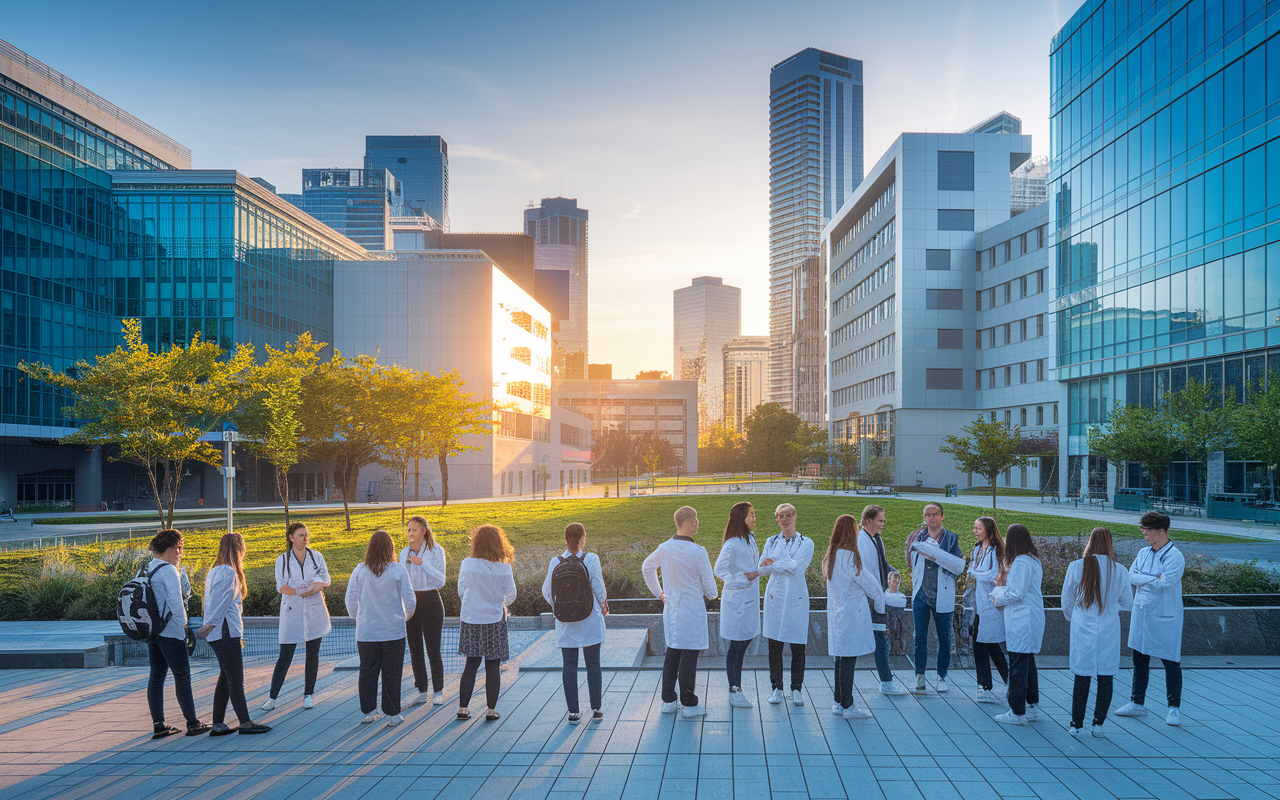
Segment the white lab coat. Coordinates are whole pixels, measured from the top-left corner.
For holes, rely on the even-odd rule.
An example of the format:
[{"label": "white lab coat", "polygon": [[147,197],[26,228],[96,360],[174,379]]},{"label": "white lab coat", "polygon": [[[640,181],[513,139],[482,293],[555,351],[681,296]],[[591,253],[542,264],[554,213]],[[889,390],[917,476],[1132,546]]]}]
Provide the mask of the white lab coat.
[{"label": "white lab coat", "polygon": [[1135,590],[1128,640],[1129,647],[1140,653],[1165,660],[1180,662],[1183,623],[1182,578],[1186,562],[1180,551],[1170,541],[1157,553],[1148,546],[1140,551],[1129,569],[1130,580]]},{"label": "white lab coat", "polygon": [[827,582],[827,614],[828,652],[833,658],[866,655],[875,651],[875,641],[869,599],[878,613],[885,613],[885,596],[879,580],[878,560],[864,561],[860,571],[855,564],[852,551],[842,549],[835,552],[832,576]]},{"label": "white lab coat", "polygon": [[1115,675],[1119,672],[1121,630],[1119,612],[1134,607],[1128,570],[1122,565],[1102,555],[1095,555],[1101,571],[1100,588],[1103,602],[1085,609],[1079,606],[1084,559],[1072,562],[1067,570],[1061,595],[1061,608],[1070,625],[1070,668],[1073,673],[1082,676]]},{"label": "white lab coat", "polygon": [[[299,645],[325,636],[331,631],[332,624],[322,591],[306,597],[281,595],[280,618],[278,636],[279,643]],[[291,549],[277,557],[275,564],[275,577],[278,591],[287,585],[297,590],[308,585],[330,586],[331,580],[324,557],[317,551],[308,548],[301,565]]]},{"label": "white lab coat", "polygon": [[[908,560],[912,575],[912,600],[923,585],[928,561],[933,561],[938,565],[936,609],[942,613],[951,613],[955,607],[955,578],[964,572],[965,564],[963,558],[942,548],[927,532],[923,531],[921,536],[908,547]],[[944,529],[943,539],[947,538],[946,533],[955,534]]]},{"label": "white lab coat", "polygon": [[[709,646],[706,607],[703,598],[716,599],[718,593],[707,550],[687,537],[675,536],[660,544],[643,562],[642,570],[647,587],[656,598],[664,592],[667,596],[663,611],[664,633],[667,647],[675,649],[704,650]],[[661,584],[657,577],[661,569]]]},{"label": "white lab coat", "polygon": [[753,533],[746,538],[736,537],[724,542],[712,572],[724,582],[720,607],[720,636],[727,641],[745,641],[754,639],[760,633],[760,599],[759,576],[748,580],[745,573],[758,571],[759,552]]},{"label": "white lab coat", "polygon": [[[860,528],[858,542],[859,553],[865,568],[870,569],[878,581],[880,581],[880,552],[872,536]],[[906,596],[898,592],[889,592],[887,588],[887,577],[886,581],[881,583],[884,594],[885,606],[890,607],[906,608]],[[873,620],[872,627],[873,631],[886,631],[885,623],[878,623]],[[890,574],[898,573],[885,559]]]},{"label": "white lab coat", "polygon": [[[557,647],[573,649],[586,647],[602,643],[605,635],[605,623],[602,607],[607,598],[599,557],[596,553],[584,553],[580,550],[577,554],[582,560],[587,570],[594,599],[591,614],[585,619],[570,623],[555,621]],[[547,572],[542,588],[543,597],[549,604],[553,604],[552,591],[552,576],[555,569],[561,562],[561,558],[570,558],[570,552],[566,549],[561,555],[550,560]]]},{"label": "white lab coat", "polygon": [[807,644],[809,628],[809,596],[806,573],[814,554],[813,541],[797,532],[789,541],[780,533],[768,539],[759,559],[773,558],[774,564],[757,567],[761,574],[770,576],[766,587],[763,618],[763,633],[766,638],[784,643]]},{"label": "white lab coat", "polygon": [[224,621],[228,630],[229,638],[243,637],[242,604],[239,582],[235,570],[230,566],[225,564],[212,567],[206,575],[205,591],[203,602],[204,615],[203,624],[213,626],[206,640],[212,642],[222,639]]},{"label": "white lab coat", "polygon": [[1013,653],[1036,654],[1041,649],[1045,627],[1045,614],[1041,590],[1043,570],[1040,560],[1033,556],[1024,554],[1017,557],[1009,569],[1005,586],[995,586],[990,596],[992,603],[1003,610],[1006,630],[1006,650]]},{"label": "white lab coat", "polygon": [[[410,577],[414,591],[423,591],[438,590],[444,586],[446,570],[446,556],[444,548],[437,542],[433,548],[428,549],[424,540],[420,552],[413,552],[410,547],[403,548],[399,556],[399,562],[404,565]],[[408,561],[410,555],[421,558],[422,564],[414,564]]]},{"label": "white lab coat", "polygon": [[991,603],[990,596],[995,587],[995,580],[999,572],[999,565],[994,547],[987,547],[984,555],[980,554],[982,546],[976,545],[970,562],[969,573],[975,581],[975,610],[979,618],[978,643],[997,643],[1004,642],[1006,636],[1003,611]]},{"label": "white lab coat", "polygon": [[356,621],[355,641],[360,642],[380,642],[393,641],[406,638],[406,620],[413,615],[416,605],[416,597],[404,567],[397,562],[388,563],[380,576],[375,574],[362,563],[356,566],[349,579],[345,600],[348,615]]}]

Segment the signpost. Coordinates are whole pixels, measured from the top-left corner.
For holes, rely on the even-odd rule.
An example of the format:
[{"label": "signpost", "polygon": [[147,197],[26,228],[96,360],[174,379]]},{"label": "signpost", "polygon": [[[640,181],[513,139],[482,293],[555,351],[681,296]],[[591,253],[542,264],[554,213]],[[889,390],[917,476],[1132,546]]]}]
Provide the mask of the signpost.
[{"label": "signpost", "polygon": [[237,439],[238,427],[232,423],[224,423],[223,428],[224,452],[224,463],[222,470],[224,477],[224,491],[226,499],[227,521],[227,533],[233,532],[235,467],[233,465],[233,450],[234,444]]}]

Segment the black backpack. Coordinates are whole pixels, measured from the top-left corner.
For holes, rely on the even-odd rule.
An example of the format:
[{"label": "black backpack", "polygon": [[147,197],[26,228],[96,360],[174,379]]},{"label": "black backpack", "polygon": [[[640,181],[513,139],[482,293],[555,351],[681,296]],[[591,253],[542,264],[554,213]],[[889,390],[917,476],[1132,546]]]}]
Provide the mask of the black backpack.
[{"label": "black backpack", "polygon": [[161,616],[158,603],[152,583],[152,578],[163,565],[158,565],[147,573],[145,565],[135,577],[126,583],[117,595],[117,612],[118,620],[125,635],[137,641],[149,641],[167,626],[172,617],[172,612]]},{"label": "black backpack", "polygon": [[589,574],[582,558],[571,554],[568,558],[560,555],[559,562],[552,571],[551,587],[553,615],[558,621],[568,623],[582,621],[590,616],[594,608],[594,598]]}]

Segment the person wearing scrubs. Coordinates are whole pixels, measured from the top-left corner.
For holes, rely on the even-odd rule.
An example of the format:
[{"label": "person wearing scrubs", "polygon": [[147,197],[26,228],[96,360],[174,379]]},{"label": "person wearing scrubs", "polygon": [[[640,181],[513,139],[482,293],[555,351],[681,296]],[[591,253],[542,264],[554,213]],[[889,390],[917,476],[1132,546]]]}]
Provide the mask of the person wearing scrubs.
[{"label": "person wearing scrubs", "polygon": [[724,535],[722,547],[713,569],[713,574],[724,582],[720,610],[720,636],[727,641],[726,668],[729,690],[729,702],[732,707],[751,708],[752,704],[741,690],[741,680],[744,658],[749,645],[760,633],[759,551],[753,531],[755,524],[755,511],[749,502],[739,502],[732,507]]},{"label": "person wearing scrubs", "polygon": [[[885,509],[878,505],[867,505],[862,512],[858,544],[862,563],[875,566],[884,593],[886,606],[905,607],[906,599],[899,591],[901,575],[888,564],[881,535],[887,521]],[[888,614],[878,613],[872,608],[872,627],[876,645],[875,660],[881,684],[881,693],[887,695],[902,695],[908,693],[907,689],[895,679],[889,665],[889,645],[886,631]]]},{"label": "person wearing scrubs", "polygon": [[875,562],[865,562],[858,546],[859,527],[852,515],[841,515],[836,521],[821,567],[827,584],[828,651],[834,660],[834,686],[835,702],[831,710],[847,719],[868,719],[873,715],[861,702],[855,700],[854,673],[857,657],[875,652],[876,645],[872,623],[872,611],[885,614],[885,601]]},{"label": "person wearing scrubs", "polygon": [[331,631],[331,623],[323,592],[331,581],[324,558],[319,552],[309,548],[309,531],[303,522],[293,522],[286,529],[287,550],[275,560],[275,574],[277,589],[281,596],[278,633],[279,653],[273,674],[268,698],[262,705],[263,711],[274,708],[298,645],[305,646],[303,708],[312,709],[314,704],[313,695],[318,674],[321,639]]},{"label": "person wearing scrubs", "polygon": [[806,658],[805,651],[809,628],[809,597],[806,573],[813,557],[814,547],[812,540],[796,532],[797,512],[793,505],[785,503],[776,508],[775,517],[781,531],[766,542],[758,568],[761,575],[770,575],[765,594],[763,621],[763,632],[768,642],[769,671],[772,690],[767,702],[776,704],[783,701],[783,644],[790,644],[791,666],[790,684],[792,703],[798,706],[804,706],[803,687]]},{"label": "person wearing scrubs", "polygon": [[1008,526],[1005,550],[1006,576],[997,576],[990,598],[993,605],[1003,609],[1009,661],[1008,701],[1010,710],[995,717],[997,722],[1012,725],[1025,725],[1040,717],[1038,678],[1035,656],[1041,648],[1045,626],[1042,586],[1043,569],[1037,549],[1027,528],[1019,523]]},{"label": "person wearing scrubs", "polygon": [[913,596],[915,691],[926,692],[925,676],[928,651],[928,624],[932,615],[938,641],[936,690],[942,694],[950,689],[946,679],[950,663],[952,642],[952,616],[955,606],[955,579],[964,571],[964,560],[960,550],[958,535],[943,527],[944,513],[940,503],[929,503],[923,509],[923,525],[908,537],[904,555],[911,569]]}]

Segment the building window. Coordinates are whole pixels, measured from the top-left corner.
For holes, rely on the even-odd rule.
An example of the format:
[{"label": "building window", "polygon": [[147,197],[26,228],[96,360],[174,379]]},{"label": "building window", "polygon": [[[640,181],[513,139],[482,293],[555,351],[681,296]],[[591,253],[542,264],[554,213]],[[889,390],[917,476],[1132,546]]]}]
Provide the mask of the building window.
[{"label": "building window", "polygon": [[1003,243],[1004,251],[1004,260],[1006,263],[1011,260],[1012,256],[1011,249],[1011,241],[1007,241]]},{"label": "building window", "polygon": [[983,292],[980,290],[976,292],[976,310],[981,311],[983,307],[982,298]]},{"label": "building window", "polygon": [[937,349],[963,349],[963,329],[937,329]]},{"label": "building window", "polygon": [[975,375],[976,379],[975,384],[975,389],[980,391],[982,388],[982,370],[975,370]]},{"label": "building window", "polygon": [[1036,334],[1037,338],[1044,336],[1044,314],[1039,314],[1036,318]]},{"label": "building window", "polygon": [[1020,408],[1020,427],[1026,427],[1028,417],[1026,408]]},{"label": "building window", "polygon": [[1028,280],[1026,276],[1024,276],[1019,279],[1020,287],[1021,298],[1026,298],[1028,295]]},{"label": "building window", "polygon": [[926,249],[925,254],[925,268],[929,271],[949,271],[951,266],[951,251],[948,249]]},{"label": "building window", "polygon": [[1028,374],[1027,365],[1025,362],[1019,364],[1020,374],[1020,383],[1024,384],[1027,383]]},{"label": "building window", "polygon": [[988,290],[989,294],[988,301],[989,299],[989,308],[994,309],[996,306],[996,289],[993,287]]},{"label": "building window", "polygon": [[1004,385],[1008,386],[1012,385],[1011,374],[1012,376],[1012,371],[1011,366],[1005,366],[1004,369]]},{"label": "building window", "polygon": [[974,231],[974,211],[970,209],[937,209],[937,231]]},{"label": "building window", "polygon": [[982,345],[983,331],[980,329],[976,331],[976,349],[982,350]]},{"label": "building window", "polygon": [[1004,326],[1004,344],[1012,344],[1012,324],[1007,322]]},{"label": "building window", "polygon": [[1020,341],[1026,341],[1028,336],[1028,322],[1026,319],[1022,319],[1019,324],[1020,326]]},{"label": "building window", "polygon": [[987,330],[988,336],[989,348],[996,348],[996,329],[997,328],[993,327]]},{"label": "building window", "polygon": [[1036,411],[1036,426],[1043,426],[1044,422],[1044,410],[1043,406],[1037,406]]},{"label": "building window", "polygon": [[[1040,358],[1037,362],[1037,381],[1044,381],[1045,379],[1044,360]],[[1056,422],[1057,408],[1055,404],[1055,424]]]},{"label": "building window", "polygon": [[996,382],[996,372],[994,369],[990,369],[988,373],[988,388],[995,388]]},{"label": "building window", "polygon": [[1059,420],[1058,405],[1054,403],[1053,408],[1053,425],[1059,425]]},{"label": "building window", "polygon": [[1045,270],[1040,270],[1036,272],[1037,280],[1037,293],[1044,292],[1044,278]]},{"label": "building window", "polygon": [[962,390],[962,369],[943,369],[927,368],[926,373],[926,389],[943,390]]},{"label": "building window", "polygon": [[976,271],[982,271],[982,251],[975,251],[975,257]]},{"label": "building window", "polygon": [[939,191],[974,191],[975,170],[974,153],[967,151],[938,151],[938,183],[937,187]]},{"label": "building window", "polygon": [[1021,253],[1024,254],[1027,252],[1027,247],[1028,241],[1026,232],[1020,235],[1020,241]]},{"label": "building window", "polygon": [[1045,226],[1041,226],[1036,229],[1037,238],[1036,236],[1037,248],[1043,248],[1044,244]]},{"label": "building window", "polygon": [[1006,304],[1012,302],[1012,281],[1004,283],[1004,301]]},{"label": "building window", "polygon": [[962,296],[963,290],[957,289],[926,289],[926,310],[962,310]]},{"label": "building window", "polygon": [[1004,413],[1004,420],[1006,428],[1012,428],[1012,413],[1010,409],[1006,409]]}]

